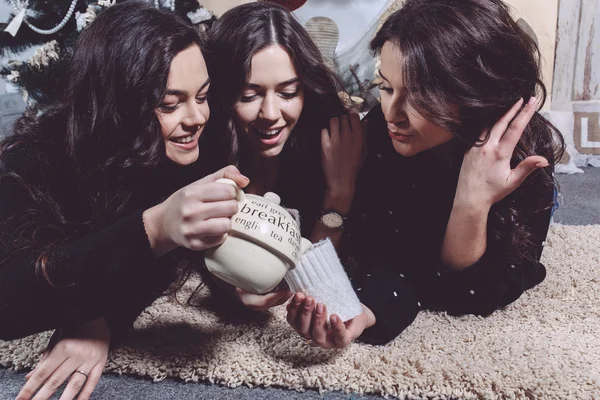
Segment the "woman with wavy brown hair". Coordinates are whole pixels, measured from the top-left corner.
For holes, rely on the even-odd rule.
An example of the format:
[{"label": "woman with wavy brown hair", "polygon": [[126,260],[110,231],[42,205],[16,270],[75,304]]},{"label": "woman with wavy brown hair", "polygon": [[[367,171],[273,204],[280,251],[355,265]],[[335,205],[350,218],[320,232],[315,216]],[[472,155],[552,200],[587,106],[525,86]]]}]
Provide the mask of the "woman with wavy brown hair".
[{"label": "woman with wavy brown hair", "polygon": [[[250,180],[246,192],[261,195],[270,190],[280,195],[283,206],[297,210],[300,214],[302,234],[313,242],[329,237],[336,244],[341,240],[343,223],[351,208],[356,177],[363,159],[363,134],[357,112],[347,112],[338,94],[342,89],[339,79],[325,64],[319,50],[306,31],[289,11],[276,4],[264,2],[245,4],[234,8],[222,15],[210,31],[207,55],[210,75],[212,80],[213,127],[231,150],[232,161]],[[243,303],[255,309],[264,309],[285,302],[292,294],[284,290],[262,296],[251,295],[237,290],[238,296]]]},{"label": "woman with wavy brown hair", "polygon": [[[389,17],[371,43],[372,50],[381,57],[381,105],[368,114],[368,155],[359,177],[346,242],[359,267],[352,281],[360,299],[374,314],[375,322],[361,333],[360,339],[372,343],[385,343],[392,340],[411,323],[421,309],[445,311],[453,315],[468,314],[487,315],[519,298],[522,293],[543,281],[546,271],[540,260],[550,222],[556,186],[553,177],[554,167],[561,157],[564,146],[561,133],[537,111],[545,102],[546,90],[541,80],[539,48],[512,18],[507,5],[500,0],[407,0],[401,9]],[[298,332],[320,345],[342,347],[357,337],[339,324],[332,343],[321,316],[295,325]]]},{"label": "woman with wavy brown hair", "polygon": [[39,112],[29,113],[16,122],[13,135],[0,144],[0,339],[9,340],[56,328],[45,356],[31,373],[17,398],[49,399],[64,381],[69,381],[61,398],[74,398],[81,388],[80,399],[88,398],[102,374],[110,342],[127,331],[141,311],[175,282],[178,270],[193,253],[222,243],[231,226],[230,218],[237,210],[234,189],[215,180],[227,175],[243,186],[248,182],[233,165],[207,176],[213,167],[208,161],[227,154],[207,144],[204,132],[210,113],[207,98],[210,83],[198,33],[190,23],[143,2],[130,1],[107,8],[84,30],[76,43],[63,101]]}]

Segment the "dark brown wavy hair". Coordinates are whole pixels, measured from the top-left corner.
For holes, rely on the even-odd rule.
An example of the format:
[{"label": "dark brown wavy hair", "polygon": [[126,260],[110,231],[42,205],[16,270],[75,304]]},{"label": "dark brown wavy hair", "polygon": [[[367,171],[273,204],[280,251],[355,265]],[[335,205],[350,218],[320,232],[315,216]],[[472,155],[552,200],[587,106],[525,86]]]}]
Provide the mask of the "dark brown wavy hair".
[{"label": "dark brown wavy hair", "polygon": [[[294,65],[305,94],[304,108],[289,142],[289,146],[294,147],[303,152],[310,152],[314,157],[315,145],[320,154],[320,132],[322,128],[328,128],[330,118],[345,113],[345,108],[337,93],[344,90],[336,75],[326,66],[320,52],[306,31],[289,11],[279,5],[266,2],[258,2],[240,5],[224,13],[210,31],[206,51],[210,75],[213,104],[213,121],[226,126],[232,152],[232,162],[238,161],[239,141],[232,115],[235,106],[238,101],[250,74],[252,58],[257,52],[271,45],[279,45],[288,53]],[[314,164],[319,164],[316,159]]]},{"label": "dark brown wavy hair", "polygon": [[[52,284],[47,272],[53,249],[71,239],[74,234],[85,235],[100,229],[126,212],[132,212],[130,205],[132,198],[140,198],[142,184],[148,183],[159,165],[167,160],[160,123],[154,111],[165,95],[171,62],[178,53],[192,45],[201,45],[199,34],[190,24],[174,14],[163,12],[144,2],[128,1],[107,8],[79,36],[70,65],[65,93],[61,102],[42,110],[30,110],[16,122],[12,135],[0,144],[0,179],[11,179],[28,194],[35,206],[18,215],[20,229],[12,234],[12,243],[2,243],[2,258],[9,257],[15,250],[41,249],[37,270]],[[75,221],[64,203],[66,192],[81,196],[85,203],[72,205],[85,209],[89,218]],[[55,188],[47,182],[45,171],[59,171]],[[6,229],[12,221],[0,221],[0,229]],[[20,160],[17,167],[11,159]],[[0,258],[0,269],[6,260]]]},{"label": "dark brown wavy hair", "polygon": [[[483,145],[489,138],[480,139],[481,132],[492,127],[520,97],[526,101],[534,95],[544,104],[546,98],[546,89],[541,79],[540,52],[534,40],[518,26],[511,16],[507,5],[502,0],[407,0],[402,8],[388,18],[371,43],[371,48],[377,55],[387,41],[393,43],[402,53],[403,76],[409,101],[427,120],[447,130],[465,144],[465,148]],[[541,155],[549,161],[550,165],[527,179],[518,189],[494,206],[490,215],[490,239],[504,239],[517,258],[533,258],[530,227],[519,222],[530,219],[527,209],[536,214],[554,206],[555,183],[552,174],[564,151],[564,141],[559,131],[537,111],[524,131],[510,162],[513,168],[528,156]],[[458,114],[453,108],[458,105]]]}]

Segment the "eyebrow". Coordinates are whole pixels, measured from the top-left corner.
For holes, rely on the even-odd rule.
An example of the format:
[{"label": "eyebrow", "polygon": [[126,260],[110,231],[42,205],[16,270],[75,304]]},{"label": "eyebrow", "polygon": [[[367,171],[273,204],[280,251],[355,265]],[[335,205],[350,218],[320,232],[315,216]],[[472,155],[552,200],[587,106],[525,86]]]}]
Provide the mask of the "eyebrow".
[{"label": "eyebrow", "polygon": [[[167,95],[182,96],[187,96],[188,92],[183,90],[173,89],[167,89],[165,94]],[[200,92],[206,88],[211,82],[210,78],[208,78],[200,88],[197,92]]]},{"label": "eyebrow", "polygon": [[[300,82],[300,79],[297,77],[295,77],[280,83],[276,85],[276,87],[280,87],[287,86],[294,83]],[[248,82],[246,84],[247,88],[252,89],[257,89],[261,88],[261,85],[256,84]]]},{"label": "eyebrow", "polygon": [[378,70],[380,76],[385,80],[388,82],[390,81],[382,74],[381,69]]}]

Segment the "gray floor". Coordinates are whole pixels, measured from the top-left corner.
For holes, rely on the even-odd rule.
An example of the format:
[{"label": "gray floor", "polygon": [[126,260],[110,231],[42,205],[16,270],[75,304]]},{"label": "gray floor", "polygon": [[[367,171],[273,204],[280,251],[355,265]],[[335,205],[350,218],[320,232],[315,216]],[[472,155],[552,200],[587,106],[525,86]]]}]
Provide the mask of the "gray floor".
[{"label": "gray floor", "polygon": [[[364,396],[350,395],[334,392],[321,395],[313,390],[302,393],[276,388],[253,388],[241,387],[233,389],[204,383],[184,383],[170,379],[157,383],[135,377],[107,374],[102,377],[94,393],[92,399],[147,399],[152,400],[183,399],[250,399],[254,400],[267,399],[271,400],[278,399],[302,400],[309,399],[382,399],[378,396]],[[556,175],[560,185],[560,206],[554,216],[554,222],[573,225],[600,224],[600,168],[585,168],[585,174],[567,175]],[[0,368],[0,400],[14,399],[24,382],[25,372],[16,372]]]}]

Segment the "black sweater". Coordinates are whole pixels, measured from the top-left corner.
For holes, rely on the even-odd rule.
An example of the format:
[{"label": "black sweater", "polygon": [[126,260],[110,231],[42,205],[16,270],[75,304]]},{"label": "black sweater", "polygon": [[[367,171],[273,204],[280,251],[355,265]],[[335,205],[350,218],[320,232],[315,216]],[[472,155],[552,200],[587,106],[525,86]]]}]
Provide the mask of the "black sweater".
[{"label": "black sweater", "polygon": [[[0,233],[0,339],[7,340],[90,320],[103,316],[108,320],[113,336],[130,327],[136,316],[173,282],[178,261],[175,253],[157,260],[153,256],[142,219],[142,211],[161,201],[177,189],[202,176],[197,166],[180,167],[168,162],[134,182],[131,198],[123,210],[108,213],[101,223],[86,224],[97,211],[90,202],[93,187],[73,169],[64,155],[64,147],[50,140],[43,140],[26,147],[18,146],[2,155],[0,174],[0,219],[2,226]],[[49,257],[47,273],[52,285],[36,266],[48,245],[58,238],[60,242]],[[35,201],[36,194],[10,176],[16,172],[23,181],[45,193],[55,202]],[[29,241],[22,250],[14,241],[15,233],[23,233],[24,227],[28,227],[24,234]],[[58,208],[69,223],[59,223],[52,208]],[[107,186],[107,192],[116,190]]]},{"label": "black sweater", "polygon": [[[360,339],[374,343],[385,343],[392,340],[411,323],[421,308],[444,311],[454,315],[467,314],[486,315],[518,299],[523,292],[541,282],[545,277],[545,268],[539,261],[551,218],[551,210],[522,210],[523,219],[517,221],[530,227],[532,232],[535,260],[523,261],[508,254],[514,254],[507,240],[492,240],[488,234],[487,250],[479,261],[462,271],[451,271],[441,262],[441,249],[455,194],[464,148],[455,140],[412,157],[404,157],[396,153],[389,137],[381,108],[377,107],[367,117],[370,121],[368,136],[368,156],[358,181],[356,195],[345,240],[345,248],[359,264],[353,278],[353,284],[361,301],[373,311],[377,319],[376,326],[366,330]],[[545,192],[525,194],[548,204],[553,200],[553,190],[551,186]],[[488,220],[488,233],[494,223]],[[496,204],[490,214],[494,213]]]}]

